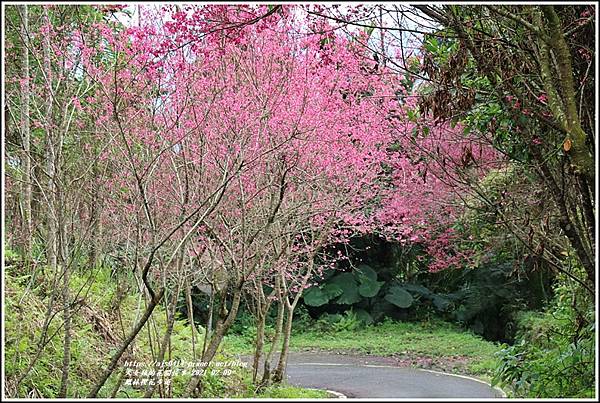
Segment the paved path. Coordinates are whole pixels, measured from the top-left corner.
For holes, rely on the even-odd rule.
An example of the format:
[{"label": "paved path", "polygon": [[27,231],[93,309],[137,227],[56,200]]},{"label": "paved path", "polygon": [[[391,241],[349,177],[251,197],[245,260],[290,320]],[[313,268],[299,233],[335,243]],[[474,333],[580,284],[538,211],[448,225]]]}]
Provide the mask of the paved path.
[{"label": "paved path", "polygon": [[503,397],[501,392],[484,382],[471,378],[412,368],[394,366],[384,357],[341,355],[325,353],[291,353],[289,360],[287,372],[288,382],[293,385],[305,387],[331,390],[339,392],[350,398],[499,398]]}]

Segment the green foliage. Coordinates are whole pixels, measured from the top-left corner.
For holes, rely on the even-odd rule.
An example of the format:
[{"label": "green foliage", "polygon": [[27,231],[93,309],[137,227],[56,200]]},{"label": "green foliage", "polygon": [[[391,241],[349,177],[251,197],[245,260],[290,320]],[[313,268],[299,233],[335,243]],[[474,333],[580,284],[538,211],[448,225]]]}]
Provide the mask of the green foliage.
[{"label": "green foliage", "polygon": [[[398,298],[402,298],[405,301],[412,297],[403,290],[395,290],[384,291],[385,281],[378,281],[378,274],[370,265],[362,264],[351,272],[345,272],[334,275],[328,278],[319,285],[308,288],[303,295],[304,303],[309,306],[314,307],[318,307],[328,304],[351,305],[355,308],[365,309],[364,304],[371,299],[375,300],[374,304],[378,304],[377,297],[387,291],[389,298],[398,306],[403,305]],[[408,307],[410,304],[401,307]]]},{"label": "green foliage", "polygon": [[343,314],[323,314],[315,323],[315,327],[325,332],[336,332],[356,330],[364,325],[358,315],[349,309]]},{"label": "green foliage", "polygon": [[510,341],[514,335],[514,313],[533,305],[532,300],[537,298],[532,292],[531,283],[538,278],[531,275],[531,280],[524,276],[520,279],[515,277],[513,264],[509,262],[499,263],[490,262],[477,268],[454,270],[431,274],[428,280],[430,292],[422,291],[420,298],[420,307],[431,307],[434,313],[450,321],[454,321],[491,340],[497,340]]},{"label": "green foliage", "polygon": [[232,326],[229,330],[229,333],[242,335],[248,337],[252,337],[256,335],[255,324],[256,324],[256,320],[246,308],[241,307],[237,316]]},{"label": "green foliage", "polygon": [[[304,301],[307,305],[317,307],[328,303],[330,299],[329,295],[325,292],[319,287],[312,287],[308,289],[303,293]],[[336,288],[340,290],[341,294],[344,291],[337,284],[333,284]]]},{"label": "green foliage", "polygon": [[19,254],[15,251],[9,248],[5,248],[4,251],[4,260],[6,265],[10,265],[15,263],[19,258]]},{"label": "green foliage", "polygon": [[288,398],[295,399],[308,399],[329,398],[331,397],[328,392],[316,389],[309,389],[288,385],[272,385],[260,391],[260,393],[252,397],[259,398],[282,399]]},{"label": "green foliage", "polygon": [[368,298],[376,296],[385,282],[377,281],[377,273],[370,267],[366,265],[362,265],[352,272],[345,272],[334,275],[318,286],[311,287],[304,291],[303,296],[304,303],[309,306],[318,307],[327,304],[332,303],[344,305],[352,305],[359,302],[364,298]]},{"label": "green foliage", "polygon": [[332,283],[338,286],[342,290],[342,294],[335,300],[336,303],[350,305],[360,301],[360,296],[358,290],[358,283],[356,278],[353,273],[341,273],[328,280]]},{"label": "green foliage", "polygon": [[356,318],[364,324],[368,326],[374,323],[374,320],[372,316],[364,309],[360,309],[360,308],[353,311],[356,316]]},{"label": "green foliage", "polygon": [[352,331],[357,329],[361,327],[362,325],[361,321],[358,317],[353,311],[349,310],[337,321],[333,325],[333,331],[337,332],[346,331]]},{"label": "green foliage", "polygon": [[594,397],[595,377],[595,330],[593,302],[575,286],[562,279],[555,289],[555,299],[545,312],[526,312],[520,315],[518,321],[517,342],[511,346],[506,346],[498,353],[499,363],[493,380],[495,384],[503,384],[511,387],[515,396],[520,397],[563,398],[567,397],[588,398]]},{"label": "green foliage", "polygon": [[[5,363],[5,372],[8,385],[7,392],[24,398],[29,393],[47,398],[56,396],[60,384],[62,353],[61,327],[60,314],[49,323],[47,334],[47,343],[42,353],[29,374],[16,389],[16,381],[22,375],[36,355],[45,320],[46,302],[44,296],[48,291],[42,283],[35,283],[28,291],[27,287],[31,276],[21,276],[9,269],[5,274],[5,335],[5,352],[7,359]],[[72,369],[77,375],[72,377],[69,389],[70,396],[85,396],[97,372],[96,366],[106,364],[106,358],[101,354],[103,341],[100,335],[91,331],[91,325],[82,314],[85,308],[77,307],[78,314],[74,316],[72,325],[73,339],[71,347],[72,361]],[[49,337],[56,333],[59,337]]]},{"label": "green foliage", "polygon": [[[29,374],[16,390],[16,382],[36,356],[48,302],[52,291],[52,276],[45,267],[45,274],[38,273],[34,279],[21,273],[22,267],[8,266],[5,275],[5,369],[8,395],[21,397],[32,396],[52,398],[57,395],[60,383],[63,352],[61,313],[55,314],[48,328],[49,340]],[[115,303],[122,291],[110,268],[101,267],[93,270],[74,269],[71,275],[71,295],[79,295],[78,302],[73,308],[72,323],[71,364],[68,393],[68,397],[81,398],[87,396],[100,371],[107,366],[112,353],[118,348],[125,334],[134,324],[143,308],[137,295],[123,294],[118,314],[114,309]],[[163,337],[166,326],[166,314],[163,305],[157,307],[150,323],[144,327],[135,342],[134,354],[129,358],[141,362],[151,362],[158,348],[157,343]],[[166,360],[192,361],[192,329],[185,319],[176,317]],[[232,396],[238,391],[242,369],[236,368],[232,374],[226,377],[208,374],[203,380],[203,398]],[[173,397],[181,396],[187,387],[189,376],[176,376],[173,380]],[[141,397],[145,391],[122,384],[116,398]],[[116,385],[119,369],[109,379],[98,396],[106,399]],[[201,327],[196,334],[195,348],[198,353],[205,333]],[[221,361],[234,359],[221,350],[214,360]],[[130,280],[122,278],[125,283]]]},{"label": "green foliage", "polygon": [[407,291],[401,287],[395,286],[390,288],[389,293],[385,297],[386,300],[395,305],[401,308],[407,308],[411,306],[414,300],[411,294]]},{"label": "green foliage", "polygon": [[365,276],[361,276],[361,282],[358,289],[360,295],[367,298],[374,297],[378,294],[381,287],[384,283],[379,281],[373,280]]},{"label": "green foliage", "polygon": [[356,271],[360,279],[361,278],[367,278],[373,281],[377,279],[377,273],[371,266],[364,264],[362,264],[358,266]]},{"label": "green foliage", "polygon": [[334,283],[328,283],[323,285],[322,289],[323,291],[329,299],[330,300],[334,299],[342,295],[344,291],[338,284]]},{"label": "green foliage", "polygon": [[[484,264],[460,270],[449,270],[438,273],[429,273],[422,269],[411,267],[410,262],[416,261],[414,251],[408,251],[405,257],[398,253],[390,253],[391,259],[384,263],[388,267],[360,264],[351,271],[334,274],[324,278],[318,286],[314,286],[305,291],[304,300],[305,304],[314,319],[325,313],[342,314],[350,308],[355,313],[359,312],[365,323],[376,323],[388,318],[399,320],[417,320],[437,316],[449,321],[454,321],[491,340],[510,341],[514,335],[514,313],[524,309],[540,306],[545,295],[544,282],[550,280],[541,273],[522,273],[510,256],[500,255]],[[499,174],[492,187],[499,190],[506,176]]]}]

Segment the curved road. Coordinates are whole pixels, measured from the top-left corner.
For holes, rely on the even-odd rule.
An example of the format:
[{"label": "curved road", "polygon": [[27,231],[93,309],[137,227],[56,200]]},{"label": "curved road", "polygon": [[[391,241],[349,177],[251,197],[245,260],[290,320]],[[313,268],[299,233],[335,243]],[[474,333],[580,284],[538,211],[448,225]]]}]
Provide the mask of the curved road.
[{"label": "curved road", "polygon": [[304,387],[331,390],[342,393],[350,398],[500,398],[504,397],[501,392],[484,382],[471,378],[412,368],[399,367],[390,365],[383,357],[338,355],[329,353],[291,353],[287,370],[287,377],[290,384]]}]

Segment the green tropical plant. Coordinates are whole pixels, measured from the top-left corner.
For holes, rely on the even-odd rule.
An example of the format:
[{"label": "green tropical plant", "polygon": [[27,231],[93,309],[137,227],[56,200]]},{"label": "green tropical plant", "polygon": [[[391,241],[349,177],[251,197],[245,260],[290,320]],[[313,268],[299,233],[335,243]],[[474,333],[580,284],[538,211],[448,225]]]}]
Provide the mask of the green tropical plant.
[{"label": "green tropical plant", "polygon": [[517,341],[512,345],[506,345],[497,354],[499,361],[493,381],[494,384],[501,384],[510,388],[516,397],[594,397],[595,375],[595,328],[593,303],[580,288],[568,283],[563,277],[555,288],[555,297],[551,305],[544,312],[524,312],[519,315],[517,322]]}]

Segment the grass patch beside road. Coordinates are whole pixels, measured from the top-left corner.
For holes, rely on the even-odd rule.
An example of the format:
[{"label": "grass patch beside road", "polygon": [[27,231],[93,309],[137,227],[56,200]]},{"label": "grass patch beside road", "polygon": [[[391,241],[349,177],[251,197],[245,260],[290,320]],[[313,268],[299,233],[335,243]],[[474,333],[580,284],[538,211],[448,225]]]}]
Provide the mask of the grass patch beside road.
[{"label": "grass patch beside road", "polygon": [[323,390],[302,388],[289,385],[276,385],[264,389],[260,394],[249,397],[260,398],[292,398],[296,399],[300,398],[304,399],[327,398],[333,397],[328,392]]},{"label": "grass patch beside road", "polygon": [[[393,358],[396,365],[435,369],[447,372],[473,375],[489,380],[492,371],[496,364],[494,354],[500,347],[496,344],[485,340],[479,336],[446,322],[437,321],[416,323],[388,321],[354,330],[328,331],[316,329],[293,333],[289,348],[293,351],[311,351],[318,350],[352,354],[367,354]],[[253,335],[239,336],[233,335],[226,338],[227,351],[242,354],[250,354],[252,350]]]}]

